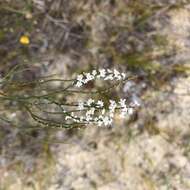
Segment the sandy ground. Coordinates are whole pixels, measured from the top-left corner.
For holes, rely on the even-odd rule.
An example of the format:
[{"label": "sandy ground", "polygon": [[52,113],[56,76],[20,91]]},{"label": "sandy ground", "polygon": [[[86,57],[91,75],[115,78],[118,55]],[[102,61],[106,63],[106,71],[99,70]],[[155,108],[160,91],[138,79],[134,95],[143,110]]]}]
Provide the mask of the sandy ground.
[{"label": "sandy ground", "polygon": [[[112,128],[99,128],[95,126],[90,126],[85,129],[70,131],[59,130],[55,132],[56,140],[63,142],[61,143],[55,142],[49,143],[48,156],[51,155],[51,159],[43,158],[48,155],[44,155],[32,162],[29,154],[22,151],[21,156],[17,155],[16,160],[25,162],[27,176],[22,177],[22,173],[16,172],[17,168],[10,169],[6,167],[0,167],[1,182],[0,189],[6,189],[10,190],[14,189],[65,190],[169,190],[190,190],[190,90],[190,75],[188,73],[181,76],[175,76],[158,90],[152,88],[145,91],[141,97],[142,106],[136,113],[135,121],[128,120],[124,121],[117,118]],[[166,37],[168,44],[164,50],[169,52],[175,50],[175,54],[166,60],[156,60],[156,64],[172,64],[183,63],[185,67],[189,67],[190,52],[189,48],[190,44],[189,38],[190,24],[190,6],[188,5],[183,8],[171,10],[164,9],[163,17],[158,15],[152,18],[152,25],[156,28],[156,32]],[[42,64],[52,72],[58,71],[65,76],[83,64],[84,69],[91,59],[96,64],[102,58],[101,65],[105,66],[107,63],[103,56],[97,56],[98,48],[104,39],[108,38],[104,32],[106,23],[106,18],[94,13],[90,23],[93,27],[92,33],[94,42],[97,46],[93,47],[89,46],[91,54],[95,57],[91,58],[88,53],[84,53],[79,60],[69,54],[65,55],[58,54],[53,64],[49,64],[46,60],[51,59],[51,54],[46,57]],[[43,1],[34,0],[38,9],[44,11],[44,6]],[[154,47],[155,57],[164,53],[157,47]],[[1,153],[0,162],[1,166],[6,166],[6,160]],[[37,170],[30,170],[31,165],[36,165]],[[40,148],[32,145],[32,141],[28,146],[32,146],[34,150]],[[147,86],[146,81],[139,85]],[[135,84],[135,89],[138,89],[139,84]],[[89,15],[82,14],[84,17]]]},{"label": "sandy ground", "polygon": [[[149,92],[143,96],[148,97],[144,104],[146,106],[139,111],[139,119],[136,123],[130,124],[115,125],[112,129],[99,129],[92,127],[85,130],[83,136],[78,138],[76,137],[70,139],[71,143],[59,146],[56,166],[57,173],[54,177],[53,184],[50,189],[57,189],[62,190],[73,189],[80,190],[87,189],[110,190],[114,189],[127,190],[151,190],[155,189],[162,190],[168,190],[173,189],[186,190],[190,189],[190,169],[189,146],[190,122],[189,118],[190,114],[189,108],[190,104],[190,75],[180,78],[175,78],[168,84],[163,87],[161,91]],[[176,11],[172,11],[167,14],[171,17],[169,25],[163,28],[161,32],[167,36],[170,46],[174,46],[178,48],[178,52],[174,59],[181,59],[177,61],[185,62],[189,62],[189,49],[188,32],[190,28],[189,24],[190,20],[189,8],[187,6],[186,9],[181,9]],[[146,121],[145,117],[150,118],[150,115],[155,122],[151,124],[151,120]],[[149,132],[145,128],[145,123],[149,124]]]}]

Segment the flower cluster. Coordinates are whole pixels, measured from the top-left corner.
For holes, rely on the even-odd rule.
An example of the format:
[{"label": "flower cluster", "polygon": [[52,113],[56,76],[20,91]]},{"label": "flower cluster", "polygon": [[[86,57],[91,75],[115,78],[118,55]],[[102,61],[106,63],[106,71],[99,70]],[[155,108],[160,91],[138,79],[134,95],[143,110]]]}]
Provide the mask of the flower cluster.
[{"label": "flower cluster", "polygon": [[78,108],[79,110],[83,110],[85,107],[92,107],[93,106],[97,108],[101,108],[105,105],[104,104],[102,100],[98,100],[96,103],[95,100],[94,100],[90,98],[91,99],[89,99],[85,102],[80,101],[78,104]]},{"label": "flower cluster", "polygon": [[114,115],[118,109],[119,112],[121,117],[126,117],[126,115],[130,115],[133,114],[134,108],[139,105],[132,104],[134,105],[132,106],[127,106],[126,99],[121,99],[117,102],[114,100],[109,100],[109,104],[106,108],[106,106],[104,106],[104,102],[101,100],[96,101],[90,98],[85,102],[80,101],[78,104],[78,109],[79,111],[77,115],[72,112],[69,116],[68,114],[65,119],[67,120],[71,120],[77,123],[92,124],[96,124],[99,126],[107,126],[112,124]]},{"label": "flower cluster", "polygon": [[75,87],[76,85],[76,87],[80,87],[89,82],[90,81],[97,79],[110,80],[117,80],[117,81],[121,80],[125,80],[126,78],[126,74],[124,73],[122,73],[116,70],[117,69],[112,70],[108,69],[100,69],[98,70],[92,70],[92,71],[88,73],[84,73],[77,76],[76,81]]}]

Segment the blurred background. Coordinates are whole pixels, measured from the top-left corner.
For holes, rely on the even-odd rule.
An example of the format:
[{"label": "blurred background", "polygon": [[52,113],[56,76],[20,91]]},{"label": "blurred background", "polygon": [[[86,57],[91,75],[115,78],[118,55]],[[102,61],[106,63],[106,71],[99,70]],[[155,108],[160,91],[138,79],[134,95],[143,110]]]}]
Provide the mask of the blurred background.
[{"label": "blurred background", "polygon": [[[64,0],[0,0],[0,81],[15,66],[25,65],[25,69],[14,76],[12,80],[32,81],[39,77],[56,74],[66,79],[70,79],[78,73],[96,68],[115,68],[132,76],[137,76],[136,80],[127,82],[113,93],[101,98],[108,99],[114,96],[130,97],[141,103],[141,107],[130,117],[123,120],[116,116],[115,121],[112,127],[103,127],[91,126],[80,129],[62,129],[42,128],[27,130],[35,123],[21,106],[10,100],[0,101],[0,190],[10,190],[14,189],[23,190],[149,190],[190,190],[190,78],[189,74],[190,66],[190,0]],[[4,94],[32,93],[35,86],[31,85],[14,88],[0,83],[0,97]]]}]

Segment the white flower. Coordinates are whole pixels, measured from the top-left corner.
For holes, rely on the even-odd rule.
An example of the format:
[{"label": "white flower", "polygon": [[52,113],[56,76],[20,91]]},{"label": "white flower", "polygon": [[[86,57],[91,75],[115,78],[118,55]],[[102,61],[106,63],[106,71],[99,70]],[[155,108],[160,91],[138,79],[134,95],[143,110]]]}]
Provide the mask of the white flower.
[{"label": "white flower", "polygon": [[89,115],[93,115],[95,111],[95,108],[89,108],[91,109],[87,111]]},{"label": "white flower", "polygon": [[117,75],[116,77],[115,75],[116,80],[121,80],[122,79],[121,75]]},{"label": "white flower", "polygon": [[85,81],[88,81],[86,82],[93,80],[95,78],[94,75],[89,74],[91,73],[87,73],[85,74],[86,78]]},{"label": "white flower", "polygon": [[111,119],[112,117],[113,119],[115,110],[117,107],[117,105],[115,101],[114,100],[110,100],[109,111],[109,115]]},{"label": "white flower", "polygon": [[111,119],[107,116],[103,118],[103,122],[105,126],[110,125],[112,123],[112,119]]},{"label": "white flower", "polygon": [[114,78],[118,79],[116,80],[121,80],[121,77],[120,72],[115,69],[114,69],[113,73],[114,71]]},{"label": "white flower", "polygon": [[97,124],[99,127],[103,125],[103,121],[102,120],[98,120]]},{"label": "white flower", "polygon": [[80,123],[81,122],[79,118],[75,119],[75,122]]},{"label": "white flower", "polygon": [[107,71],[109,74],[113,73],[113,71],[109,69],[107,69]]},{"label": "white flower", "polygon": [[115,110],[117,106],[116,102],[114,100],[110,100],[109,110],[111,114],[114,113]]},{"label": "white flower", "polygon": [[66,116],[65,119],[66,120],[68,120],[72,118],[70,116]]},{"label": "white flower", "polygon": [[127,108],[128,107],[123,107],[125,108],[121,109],[121,117],[124,118],[128,113],[128,115],[132,115],[134,111],[133,108],[129,107]]},{"label": "white flower", "polygon": [[81,74],[77,76],[77,81],[82,82],[83,82],[83,78],[85,77]]},{"label": "white flower", "polygon": [[83,85],[82,82],[77,82],[76,85],[76,87],[81,87]]},{"label": "white flower", "polygon": [[104,69],[100,69],[99,72],[99,76],[97,77],[101,78],[105,78],[106,74],[106,70]]},{"label": "white flower", "polygon": [[93,70],[92,73],[93,76],[96,76],[97,75],[97,71],[95,70]]},{"label": "white flower", "polygon": [[78,104],[78,108],[79,110],[83,110],[84,108],[84,103],[83,102],[79,102]]},{"label": "white flower", "polygon": [[104,79],[105,80],[113,80],[114,79],[113,74],[111,74],[107,75]]},{"label": "white flower", "polygon": [[92,120],[92,117],[88,114],[86,114],[86,119],[85,117],[86,121],[90,122],[88,121]]},{"label": "white flower", "polygon": [[94,103],[94,100],[90,98],[89,100],[88,98],[87,105],[90,106],[91,106],[92,103]]},{"label": "white flower", "polygon": [[103,124],[103,116],[101,115],[95,120],[97,120],[97,124],[98,126],[102,126]]},{"label": "white flower", "polygon": [[81,121],[79,119],[76,115],[73,119],[73,121],[78,123],[79,122]]},{"label": "white flower", "polygon": [[86,113],[86,117],[85,118],[87,122],[88,120],[88,122],[93,119],[91,116],[92,115],[94,110],[92,109],[88,110]]},{"label": "white flower", "polygon": [[96,104],[96,106],[97,104],[99,108],[100,106],[100,108],[104,106],[104,104],[102,100],[98,100]]},{"label": "white flower", "polygon": [[99,69],[99,75],[97,71],[98,70],[94,70],[90,73],[85,73],[78,75],[76,81],[77,79],[76,87],[80,87],[84,84],[88,83],[90,81],[95,79],[99,79],[101,78],[105,80],[115,80],[113,79],[120,80],[125,79],[126,77],[125,73],[121,73],[115,69],[113,71],[109,69]]},{"label": "white flower", "polygon": [[89,121],[93,119],[92,116],[94,113],[95,112],[95,108],[89,108],[91,109],[87,111],[86,114],[86,119],[85,117],[86,121]]},{"label": "white flower", "polygon": [[125,73],[121,73],[123,80],[126,78],[126,74]]},{"label": "white flower", "polygon": [[126,99],[120,99],[119,103],[122,108],[125,108],[126,106]]},{"label": "white flower", "polygon": [[82,85],[86,83],[86,79],[84,79],[84,75],[80,74],[79,76],[78,74],[76,81],[77,79],[77,82],[75,86],[77,87],[81,87]]}]

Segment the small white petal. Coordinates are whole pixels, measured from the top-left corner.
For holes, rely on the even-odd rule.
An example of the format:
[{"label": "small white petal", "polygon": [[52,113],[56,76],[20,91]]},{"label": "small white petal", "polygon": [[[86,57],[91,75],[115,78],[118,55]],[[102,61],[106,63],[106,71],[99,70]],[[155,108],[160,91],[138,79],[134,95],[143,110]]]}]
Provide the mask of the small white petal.
[{"label": "small white petal", "polygon": [[123,79],[127,78],[126,77],[126,74],[125,73],[121,73]]},{"label": "small white petal", "polygon": [[90,106],[91,106],[92,103],[94,103],[94,100],[90,98],[89,100],[88,98],[87,105]]},{"label": "small white petal", "polygon": [[92,73],[93,76],[97,75],[97,71],[95,70],[93,70]]},{"label": "small white petal", "polygon": [[102,100],[98,100],[96,104],[100,107],[103,107],[104,105],[103,101]]},{"label": "small white petal", "polygon": [[77,82],[75,86],[77,87],[81,87],[83,84],[81,82]]},{"label": "small white petal", "polygon": [[78,108],[79,110],[83,110],[84,108],[84,103],[83,102],[79,102],[78,104]]},{"label": "small white petal", "polygon": [[126,107],[126,99],[120,99],[119,103],[121,107]]}]

